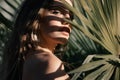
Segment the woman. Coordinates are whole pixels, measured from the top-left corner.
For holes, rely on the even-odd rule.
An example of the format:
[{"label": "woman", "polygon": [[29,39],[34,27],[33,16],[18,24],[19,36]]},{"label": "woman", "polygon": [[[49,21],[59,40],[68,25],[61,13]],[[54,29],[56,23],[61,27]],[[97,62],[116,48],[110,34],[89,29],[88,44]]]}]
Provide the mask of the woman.
[{"label": "woman", "polygon": [[[69,37],[70,31],[71,33],[71,28],[69,24],[63,20],[63,18],[72,19],[72,15],[71,15],[69,10],[67,10],[60,0],[26,0],[23,4],[20,11],[15,23],[15,26],[11,42],[8,47],[6,51],[6,53],[4,57],[6,71],[5,74],[5,80],[69,80],[69,77],[64,70],[64,65],[63,65],[61,60],[57,58],[54,54],[56,46],[59,44],[66,44],[67,41]],[[72,5],[71,1],[69,0],[65,0],[71,5]]]}]

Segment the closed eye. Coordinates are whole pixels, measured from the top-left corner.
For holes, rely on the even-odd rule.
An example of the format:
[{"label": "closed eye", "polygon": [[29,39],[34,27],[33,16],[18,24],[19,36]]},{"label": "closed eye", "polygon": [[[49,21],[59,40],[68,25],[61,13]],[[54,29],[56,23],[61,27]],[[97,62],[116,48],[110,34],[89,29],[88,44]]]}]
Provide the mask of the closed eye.
[{"label": "closed eye", "polygon": [[59,14],[62,14],[60,10],[51,10],[49,11],[53,14],[57,14],[55,15]]},{"label": "closed eye", "polygon": [[64,15],[68,13],[70,16],[69,20],[73,20],[73,13],[70,11],[62,7],[58,6],[50,6],[48,9],[52,14],[59,15],[61,14]]}]

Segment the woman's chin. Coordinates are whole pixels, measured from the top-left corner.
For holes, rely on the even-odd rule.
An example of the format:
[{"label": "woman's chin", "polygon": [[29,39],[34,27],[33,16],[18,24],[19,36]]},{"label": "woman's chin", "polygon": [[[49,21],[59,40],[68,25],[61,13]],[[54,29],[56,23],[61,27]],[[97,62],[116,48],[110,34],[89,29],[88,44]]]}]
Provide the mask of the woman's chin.
[{"label": "woman's chin", "polygon": [[60,44],[66,44],[68,42],[68,38],[57,38],[57,43]]}]

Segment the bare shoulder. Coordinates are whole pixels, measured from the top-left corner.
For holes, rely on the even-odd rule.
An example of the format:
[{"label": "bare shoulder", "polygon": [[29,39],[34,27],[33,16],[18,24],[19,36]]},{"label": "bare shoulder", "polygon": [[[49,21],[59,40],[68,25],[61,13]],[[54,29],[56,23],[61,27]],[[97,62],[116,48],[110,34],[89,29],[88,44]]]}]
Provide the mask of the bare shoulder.
[{"label": "bare shoulder", "polygon": [[26,60],[23,67],[23,80],[67,80],[68,76],[65,72],[64,69],[64,67],[60,59],[59,59],[53,54],[48,52],[40,51],[36,51],[31,54],[33,55],[29,55],[29,56]]}]

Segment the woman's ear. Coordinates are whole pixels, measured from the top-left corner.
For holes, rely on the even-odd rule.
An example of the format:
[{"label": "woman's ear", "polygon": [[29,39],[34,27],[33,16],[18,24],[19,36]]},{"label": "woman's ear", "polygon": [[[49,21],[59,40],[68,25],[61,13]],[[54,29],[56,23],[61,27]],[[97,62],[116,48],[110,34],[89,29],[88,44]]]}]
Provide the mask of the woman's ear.
[{"label": "woman's ear", "polygon": [[46,9],[42,8],[40,9],[38,14],[40,19],[42,19],[44,16],[45,10]]}]

